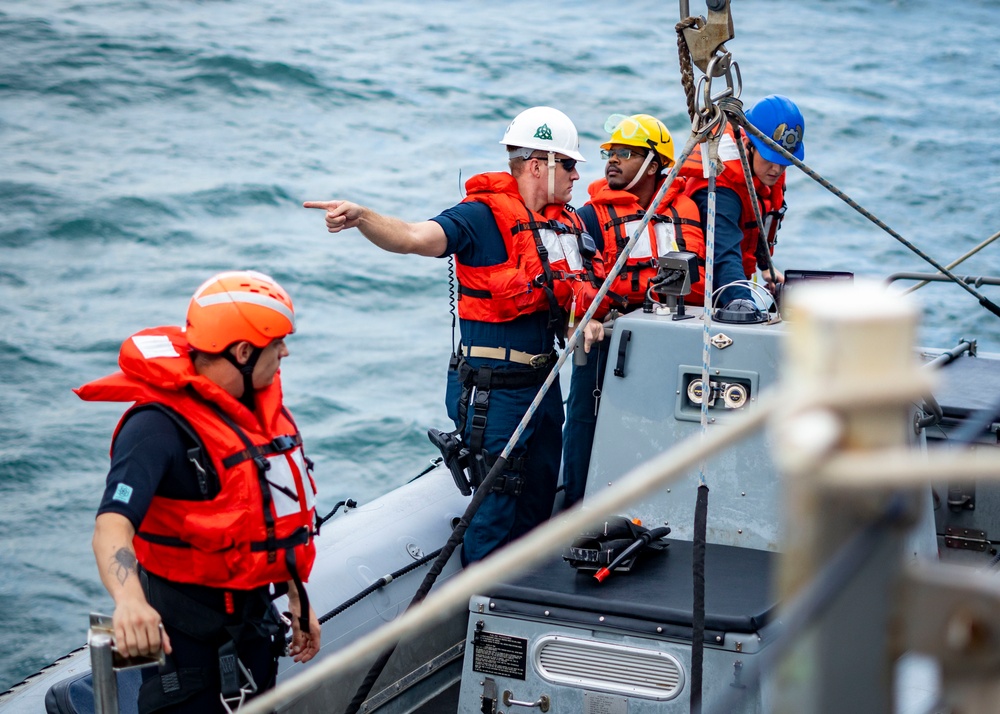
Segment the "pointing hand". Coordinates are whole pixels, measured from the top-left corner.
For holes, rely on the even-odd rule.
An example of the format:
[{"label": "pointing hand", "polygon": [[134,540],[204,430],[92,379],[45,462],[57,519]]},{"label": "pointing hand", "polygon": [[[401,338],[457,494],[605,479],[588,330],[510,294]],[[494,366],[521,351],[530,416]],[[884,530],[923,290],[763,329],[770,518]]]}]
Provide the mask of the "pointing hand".
[{"label": "pointing hand", "polygon": [[326,210],[325,220],[329,233],[336,233],[349,228],[354,228],[358,226],[364,210],[362,206],[352,202],[332,200],[333,201],[307,201],[302,206],[306,208]]}]

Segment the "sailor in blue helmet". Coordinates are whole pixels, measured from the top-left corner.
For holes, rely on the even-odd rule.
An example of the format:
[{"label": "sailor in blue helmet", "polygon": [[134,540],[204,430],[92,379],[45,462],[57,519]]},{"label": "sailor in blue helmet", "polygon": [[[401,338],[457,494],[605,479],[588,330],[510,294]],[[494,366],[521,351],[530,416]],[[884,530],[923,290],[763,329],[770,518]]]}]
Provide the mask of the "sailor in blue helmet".
[{"label": "sailor in blue helmet", "polygon": [[[736,134],[731,123],[719,143],[719,156],[725,167],[717,177],[714,265],[713,285],[719,287],[740,279],[749,278],[760,268],[770,289],[784,280],[782,273],[774,269],[773,277],[768,268],[778,229],[786,209],[784,196],[785,172],[791,161],[765,144],[760,138],[739,130],[739,138],[747,149],[753,177],[753,198],[746,184],[736,142]],[[745,113],[751,124],[784,148],[797,159],[804,160],[804,119],[797,105],[785,96],[770,95],[757,102]],[[701,160],[701,147],[697,148],[685,164],[680,174],[688,177],[686,192],[697,204],[706,228],[708,193]],[[717,304],[724,305],[736,299],[749,297],[747,289],[731,288],[723,292]],[[758,230],[752,200],[757,200],[764,229]]]}]

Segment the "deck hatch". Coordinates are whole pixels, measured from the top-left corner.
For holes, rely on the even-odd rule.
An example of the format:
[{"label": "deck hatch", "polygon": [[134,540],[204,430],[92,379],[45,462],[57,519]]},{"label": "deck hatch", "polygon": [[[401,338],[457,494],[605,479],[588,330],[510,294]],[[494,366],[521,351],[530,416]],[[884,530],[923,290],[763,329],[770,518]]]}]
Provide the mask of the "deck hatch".
[{"label": "deck hatch", "polygon": [[550,682],[656,700],[669,700],[679,695],[685,685],[685,673],[679,660],[671,654],[650,649],[552,635],[540,638],[533,647],[534,663],[539,675]]}]

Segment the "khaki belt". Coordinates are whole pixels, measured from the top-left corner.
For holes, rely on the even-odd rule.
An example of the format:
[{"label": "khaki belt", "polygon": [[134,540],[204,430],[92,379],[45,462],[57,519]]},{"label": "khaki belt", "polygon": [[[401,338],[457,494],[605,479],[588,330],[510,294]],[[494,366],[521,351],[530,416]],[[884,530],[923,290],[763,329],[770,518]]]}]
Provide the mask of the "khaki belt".
[{"label": "khaki belt", "polygon": [[462,346],[462,355],[472,357],[485,358],[503,360],[538,368],[546,366],[553,358],[553,353],[535,355],[507,348],[471,346]]}]

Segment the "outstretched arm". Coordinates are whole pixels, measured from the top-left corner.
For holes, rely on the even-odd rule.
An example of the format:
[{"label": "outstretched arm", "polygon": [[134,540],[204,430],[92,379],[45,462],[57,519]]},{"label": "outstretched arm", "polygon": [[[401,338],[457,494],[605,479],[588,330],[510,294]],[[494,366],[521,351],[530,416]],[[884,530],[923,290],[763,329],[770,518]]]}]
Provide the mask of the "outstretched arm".
[{"label": "outstretched arm", "polygon": [[416,254],[432,257],[440,257],[447,248],[447,240],[444,231],[438,223],[431,221],[408,223],[396,218],[385,216],[358,204],[346,201],[331,200],[333,201],[309,201],[302,204],[306,208],[326,210],[325,221],[329,232],[336,233],[349,228],[358,228],[369,241],[386,251],[405,254]]},{"label": "outstretched arm", "polygon": [[161,615],[150,606],[143,592],[138,575],[138,566],[132,543],[135,530],[130,520],[119,513],[107,512],[97,516],[93,540],[93,548],[102,582],[115,602],[115,610],[113,616],[114,638],[118,651],[131,657],[156,654],[161,646],[168,655],[171,651],[170,639],[161,628]]}]

